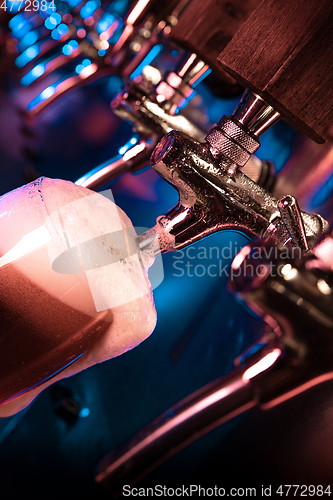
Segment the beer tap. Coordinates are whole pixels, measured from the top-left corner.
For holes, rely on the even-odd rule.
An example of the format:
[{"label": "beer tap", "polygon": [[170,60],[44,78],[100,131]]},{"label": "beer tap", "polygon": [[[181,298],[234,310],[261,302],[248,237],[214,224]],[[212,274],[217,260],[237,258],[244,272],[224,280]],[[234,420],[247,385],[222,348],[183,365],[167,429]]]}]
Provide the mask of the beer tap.
[{"label": "beer tap", "polygon": [[[240,9],[241,15],[231,15],[227,5],[219,5],[214,1],[209,1],[203,8],[202,3],[197,0],[192,0],[184,9],[176,25],[172,28],[168,37],[187,50],[197,50],[197,52],[186,52],[174,70],[167,71],[162,79],[155,85],[149,85],[143,74],[140,78],[126,84],[125,88],[115,97],[111,104],[114,112],[130,124],[139,135],[131,148],[126,150],[123,158],[118,157],[94,169],[75,183],[91,189],[97,189],[126,171],[135,171],[147,165],[152,151],[163,135],[175,129],[188,135],[199,141],[203,141],[206,131],[179,112],[183,109],[194,94],[195,87],[213,70],[224,89],[240,88],[233,78],[221,69],[212,58],[208,43],[203,47],[201,31],[193,31],[194,19],[199,8],[200,13],[200,26],[208,23],[213,32],[219,31],[220,39],[214,46],[216,56],[234,35],[239,27],[251,13],[258,3],[257,0]],[[247,175],[260,184],[270,188],[274,180],[274,169],[270,162],[262,162],[256,158],[249,158],[249,162],[243,168]],[[239,7],[235,1],[235,13]]]},{"label": "beer tap", "polygon": [[[333,95],[329,81],[330,69],[328,62],[332,54],[333,45],[330,41],[331,33],[330,29],[333,10],[332,2],[323,2],[314,18],[311,0],[296,0],[290,12],[288,1],[264,0],[257,8],[221,53],[218,59],[224,69],[228,71],[242,83],[249,87],[232,116],[224,116],[209,132],[204,143],[200,143],[176,131],[169,133],[157,146],[151,158],[152,166],[159,174],[179,191],[179,203],[167,213],[158,218],[154,231],[162,251],[181,249],[204,237],[224,229],[239,231],[251,238],[270,236],[284,244],[311,248],[314,238],[328,225],[320,216],[312,215],[300,211],[296,200],[289,195],[278,200],[239,171],[260,145],[259,137],[282,116],[317,142],[324,142],[327,137],[327,130],[331,124],[331,118],[327,110],[333,106]],[[259,46],[258,33],[267,33],[268,41],[263,39]],[[294,17],[295,10],[302,12],[302,16]],[[297,38],[292,37],[297,24]],[[142,241],[147,242],[147,237],[143,234]]]},{"label": "beer tap", "polygon": [[222,117],[217,126],[212,128],[206,137],[206,142],[200,143],[177,131],[172,131],[163,138],[154,150],[151,159],[152,166],[157,173],[179,191],[179,203],[165,214],[158,218],[156,226],[149,232],[150,240],[145,233],[139,237],[139,243],[143,249],[147,245],[155,245],[163,251],[182,249],[220,230],[232,230],[243,233],[250,238],[259,237],[271,237],[285,245],[290,245],[307,249],[321,232],[327,228],[327,223],[321,216],[299,211],[297,200],[290,195],[281,197],[279,201],[271,194],[239,170],[245,164],[260,145],[259,136],[279,118],[279,114],[258,96],[247,91],[233,115]]},{"label": "beer tap", "polygon": [[[142,1],[138,0],[129,10],[123,19],[113,8],[113,2],[102,4],[97,0],[88,12],[81,5],[71,10],[62,2],[59,12],[45,12],[48,16],[43,26],[35,34],[37,40],[27,48],[15,31],[15,27],[20,20],[20,13],[10,21],[14,37],[18,38],[18,46],[20,53],[16,61],[17,66],[24,68],[25,73],[20,82],[25,87],[42,80],[45,76],[73,63],[77,64],[73,72],[67,68],[64,76],[48,87],[43,89],[27,106],[31,114],[37,114],[50,104],[69,91],[109,75],[118,74],[126,78],[137,68],[150,53],[155,57],[167,41],[164,32],[173,23],[177,23],[178,7],[179,0],[174,0],[162,6],[157,0]],[[153,47],[159,48],[155,54]],[[37,17],[43,22],[42,16]]]},{"label": "beer tap", "polygon": [[305,254],[299,249],[283,247],[270,238],[245,246],[233,261],[228,287],[267,322],[266,332],[263,337],[235,360],[235,368],[229,374],[214,381],[185,398],[159,416],[128,441],[105,457],[99,464],[96,481],[116,495],[124,484],[132,484],[196,439],[236,416],[255,406],[267,410],[317,384],[333,377],[333,324],[332,307],[333,277],[332,270],[321,257],[325,246],[332,249],[332,236],[327,232],[313,248],[313,252]]},{"label": "beer tap", "polygon": [[264,0],[219,57],[223,67],[249,88],[233,115],[224,117],[208,134],[204,143],[200,143],[179,132],[171,132],[157,145],[151,159],[153,168],[179,191],[180,199],[176,206],[158,219],[155,227],[139,238],[140,246],[158,251],[157,239],[163,251],[181,249],[221,229],[231,229],[242,232],[251,238],[260,236],[264,240],[246,245],[232,262],[229,288],[268,323],[269,329],[259,342],[236,359],[234,370],[227,376],[214,381],[170,408],[123,445],[102,460],[95,480],[116,494],[123,484],[135,481],[202,435],[256,405],[268,409],[323,381],[331,379],[333,374],[332,259],[332,233],[328,232],[328,224],[320,217],[301,211],[295,198],[289,194],[278,200],[240,172],[240,168],[260,145],[259,139],[262,133],[282,116],[319,143],[325,141],[331,121],[329,113],[333,103],[328,62],[332,54],[333,44],[329,42],[333,12],[332,3],[324,0],[315,12],[311,0],[280,1]]},{"label": "beer tap", "polygon": [[[185,105],[187,100],[193,92],[194,88],[210,69],[194,55],[190,54],[180,61],[176,72],[168,72],[164,80],[153,86],[142,76],[139,81],[130,82],[113,100],[111,104],[114,112],[123,119],[130,123],[137,136],[133,137],[124,154],[97,167],[78,180],[76,184],[95,190],[126,172],[134,172],[149,165],[149,159],[155,147],[164,135],[174,129],[180,130],[201,141],[205,136],[205,131],[182,114],[178,113],[179,108]],[[184,78],[178,76],[180,72]]]}]

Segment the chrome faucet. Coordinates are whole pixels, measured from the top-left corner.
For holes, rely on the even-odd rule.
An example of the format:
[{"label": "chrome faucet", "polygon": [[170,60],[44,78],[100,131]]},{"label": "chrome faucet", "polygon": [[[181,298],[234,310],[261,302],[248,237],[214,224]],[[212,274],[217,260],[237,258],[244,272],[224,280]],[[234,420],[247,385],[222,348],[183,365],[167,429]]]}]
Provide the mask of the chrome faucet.
[{"label": "chrome faucet", "polygon": [[[327,228],[327,222],[320,216],[300,211],[297,201],[292,195],[284,196],[279,200],[241,171],[260,145],[259,136],[279,119],[279,114],[261,98],[248,90],[232,116],[223,116],[216,126],[211,129],[204,142],[195,141],[181,132],[173,131],[166,135],[156,147],[151,157],[151,165],[158,174],[179,191],[179,203],[159,218],[153,229],[156,236],[155,243],[150,232],[150,245],[155,245],[155,251],[165,251],[182,249],[209,235],[222,230],[233,230],[242,233],[250,238],[259,237],[270,237],[286,246],[295,246],[307,251],[319,234]],[[144,233],[138,240],[142,249],[149,244]]]},{"label": "chrome faucet", "polygon": [[[112,101],[111,106],[116,114],[129,123],[138,137],[133,140],[133,146],[126,150],[122,157],[118,157],[94,169],[78,180],[76,184],[92,189],[97,189],[124,173],[129,171],[133,172],[147,166],[152,152],[164,135],[174,130],[184,133],[197,141],[204,141],[207,131],[179,112],[185,107],[194,94],[196,85],[204,79],[211,71],[208,65],[193,53],[184,55],[174,71],[168,71],[160,81],[154,85],[145,78],[144,74],[135,81],[128,83]],[[274,168],[271,162],[263,162],[249,153],[246,158],[248,163],[240,165],[241,170],[257,183],[268,188],[272,186],[275,176]],[[214,148],[218,131],[209,136]],[[214,131],[221,130],[215,126]]]}]

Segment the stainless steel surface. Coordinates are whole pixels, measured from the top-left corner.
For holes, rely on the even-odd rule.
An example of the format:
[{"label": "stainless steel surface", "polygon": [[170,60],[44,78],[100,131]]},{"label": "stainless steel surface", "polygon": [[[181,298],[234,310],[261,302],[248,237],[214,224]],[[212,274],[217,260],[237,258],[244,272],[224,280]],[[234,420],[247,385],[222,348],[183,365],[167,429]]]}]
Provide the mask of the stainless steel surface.
[{"label": "stainless steel surface", "polygon": [[179,109],[183,108],[194,95],[194,89],[198,83],[208,75],[211,71],[208,65],[203,62],[195,53],[189,54],[186,53],[179,62],[174,71],[167,72],[162,80],[156,87],[156,99],[161,106],[171,114],[175,114]]},{"label": "stainless steel surface", "polygon": [[236,109],[233,114],[236,120],[248,131],[257,137],[261,135],[279,119],[280,117],[279,113],[277,112],[258,95],[252,91],[246,90]]},{"label": "stainless steel surface", "polygon": [[[258,244],[254,243],[234,259],[233,268],[235,272],[234,279],[229,282],[231,290],[242,297],[253,310],[263,316],[274,332],[272,343],[282,351],[282,366],[276,364],[268,377],[263,377],[259,383],[263,391],[259,402],[267,409],[333,376],[333,273],[329,271],[325,262],[311,254],[304,255],[300,250],[282,248],[270,240]],[[331,238],[331,234],[325,237]]]},{"label": "stainless steel surface", "polygon": [[[161,239],[160,244],[162,251],[182,249],[205,237],[222,230],[232,230],[240,232],[251,238],[269,236],[284,245],[295,245],[279,209],[279,203],[277,199],[241,172],[237,171],[231,176],[228,170],[231,162],[227,158],[222,161],[216,162],[207,143],[199,143],[179,132],[173,131],[163,138],[154,151],[151,158],[152,167],[168,182],[179,191],[179,203],[168,212],[157,219],[156,231]],[[327,223],[319,216],[302,212],[302,218],[308,243],[311,248],[316,237],[327,227]]]},{"label": "stainless steel surface", "polygon": [[[160,83],[156,88],[142,76],[138,82],[129,82],[125,88],[118,93],[111,103],[113,111],[132,126],[134,132],[139,133],[140,139],[139,144],[145,144],[143,154],[137,145],[132,148],[134,157],[127,151],[122,159],[112,160],[105,166],[98,167],[83,177],[83,184],[80,179],[76,183],[92,189],[96,189],[127,171],[135,171],[149,164],[149,155],[164,135],[173,130],[180,131],[198,141],[203,141],[207,132],[181,113],[175,114],[180,102],[184,99],[184,95],[179,92],[179,88],[184,89],[181,85],[172,90],[168,98],[161,99],[163,87]],[[247,153],[246,160],[246,171],[256,182],[267,182],[267,177],[261,177],[265,166],[257,159]],[[187,69],[193,80],[195,74],[201,73],[203,66],[199,60],[193,63],[195,71],[190,63]],[[188,75],[184,69],[186,64],[183,60],[179,72]],[[191,62],[191,55],[185,59]],[[135,150],[140,152],[134,155]],[[167,84],[163,79],[162,83]]]},{"label": "stainless steel surface", "polygon": [[167,133],[174,129],[179,130],[194,137],[197,140],[202,141],[206,132],[192,122],[183,115],[179,114],[175,115],[168,112],[156,99],[157,95],[152,88],[150,92],[144,88],[144,81],[141,85],[134,82],[129,84],[116,96],[112,102],[112,110],[119,116],[130,123],[135,131],[147,136],[155,135],[160,138]]},{"label": "stainless steel surface", "polygon": [[286,195],[280,199],[278,205],[282,219],[284,222],[289,232],[295,246],[300,248],[306,252],[309,248],[307,241],[303,222],[301,214],[296,198],[290,195]]},{"label": "stainless steel surface", "polygon": [[223,116],[216,126],[210,131],[206,137],[206,141],[210,144],[212,154],[217,159],[221,159],[222,163],[226,156],[232,162],[229,167],[230,174],[233,174],[239,167],[243,167],[248,161],[251,155],[261,146],[258,137],[274,124],[279,119],[280,115],[258,95],[247,90],[244,94],[240,102],[232,116]]},{"label": "stainless steel surface", "polygon": [[152,137],[146,140],[144,139],[138,141],[138,142],[127,150],[125,154],[117,156],[117,157],[95,168],[76,181],[75,184],[88,188],[92,190],[97,190],[109,182],[128,172],[134,172],[149,165],[149,159],[152,152],[157,143],[157,138]]}]

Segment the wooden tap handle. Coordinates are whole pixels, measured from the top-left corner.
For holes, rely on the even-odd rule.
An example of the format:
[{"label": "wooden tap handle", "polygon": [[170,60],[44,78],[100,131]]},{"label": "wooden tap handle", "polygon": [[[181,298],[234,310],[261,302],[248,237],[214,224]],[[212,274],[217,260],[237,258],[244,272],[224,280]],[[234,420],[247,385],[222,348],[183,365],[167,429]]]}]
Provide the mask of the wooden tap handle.
[{"label": "wooden tap handle", "polygon": [[332,125],[333,92],[333,0],[263,0],[258,7],[218,57],[218,61],[222,68],[229,72],[238,82],[256,92],[277,110],[287,121],[319,143],[325,142],[328,137],[328,128]]},{"label": "wooden tap handle", "polygon": [[217,63],[217,57],[257,6],[261,0],[191,0],[182,12],[177,25],[171,30],[170,37],[172,39],[183,48],[198,55],[204,62],[210,66],[215,73],[223,78],[234,82],[221,68]]}]

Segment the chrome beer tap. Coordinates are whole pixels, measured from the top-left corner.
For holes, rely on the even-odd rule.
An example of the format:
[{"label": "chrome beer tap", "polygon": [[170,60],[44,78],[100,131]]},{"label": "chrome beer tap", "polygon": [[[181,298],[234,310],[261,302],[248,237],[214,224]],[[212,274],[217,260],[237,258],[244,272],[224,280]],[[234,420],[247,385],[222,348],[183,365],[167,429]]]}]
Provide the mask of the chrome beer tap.
[{"label": "chrome beer tap", "polygon": [[99,464],[96,481],[116,495],[123,484],[132,484],[186,446],[195,440],[234,417],[257,405],[262,409],[269,409],[319,383],[333,378],[333,316],[332,311],[333,277],[331,260],[327,266],[327,256],[332,254],[332,235],[328,233],[320,239],[311,252],[304,254],[301,249],[283,247],[271,238],[254,242],[244,247],[234,259],[230,275],[229,288],[267,322],[266,332],[260,340],[234,361],[235,368],[231,373],[208,384],[170,408],[141,430],[131,439],[105,457]]},{"label": "chrome beer tap", "polygon": [[[139,138],[133,138],[133,147],[126,151],[123,158],[118,157],[96,168],[77,181],[78,184],[95,190],[126,171],[135,171],[147,165],[149,156],[157,143],[163,135],[174,129],[187,134],[199,141],[203,141],[207,131],[180,113],[194,94],[196,85],[200,82],[213,70],[214,77],[218,78],[224,91],[231,94],[241,88],[232,77],[218,67],[207,42],[207,47],[203,48],[202,43],[206,37],[200,31],[192,30],[196,9],[200,9],[200,25],[210,24],[213,17],[212,33],[218,32],[219,36],[215,37],[214,50],[215,58],[241,26],[258,4],[258,0],[249,3],[241,9],[241,15],[238,9],[232,15],[227,5],[207,4],[204,8],[198,0],[189,2],[180,2],[173,12],[173,17],[179,17],[177,23],[170,21],[173,26],[164,28],[164,33],[179,47],[186,50],[175,69],[165,73],[158,83],[152,85],[147,82],[144,73],[136,80],[128,83],[111,104],[115,113],[131,124],[133,130],[139,134]],[[273,165],[268,162],[262,162],[252,156],[242,170],[255,181],[269,188],[273,185],[275,178]],[[134,30],[125,31],[124,38]]]},{"label": "chrome beer tap", "polygon": [[[129,77],[132,73],[153,50],[154,46],[161,47],[167,43],[166,33],[177,20],[179,0],[174,0],[165,5],[153,0],[135,2],[124,17],[113,10],[113,2],[105,2],[101,5],[99,0],[89,3],[89,8],[81,4],[71,9],[63,2],[56,10],[42,12],[46,17],[45,21],[39,14],[35,14],[38,24],[38,29],[32,29],[30,39],[35,40],[31,45],[22,43],[21,34],[16,33],[15,28],[21,20],[22,12],[18,13],[11,21],[13,37],[18,39],[18,47],[20,54],[15,62],[17,66],[23,68],[25,73],[21,80],[21,85],[27,87],[42,80],[47,75],[65,67],[65,75],[55,82],[42,90],[27,106],[31,114],[37,114],[50,104],[69,91],[112,74],[118,74],[125,78]],[[68,68],[71,63],[76,63],[75,69]],[[186,4],[188,0],[184,0],[181,4]]]},{"label": "chrome beer tap", "polygon": [[[195,93],[195,88],[211,71],[210,67],[195,54],[191,53],[183,56],[174,71],[168,71],[157,85],[152,85],[143,75],[135,81],[128,83],[125,87],[113,100],[111,105],[115,113],[130,124],[139,137],[133,140],[134,145],[127,150],[123,156],[100,166],[94,169],[75,183],[91,189],[97,189],[122,174],[129,171],[134,172],[148,165],[150,156],[157,144],[165,134],[175,130],[185,134],[198,141],[204,141],[207,131],[179,112],[184,108]],[[274,181],[274,168],[271,162],[263,162],[249,153],[247,164],[241,165],[242,171],[247,174],[250,178],[261,185],[270,188]]]},{"label": "chrome beer tap", "polygon": [[[280,115],[260,97],[252,92],[246,91],[239,105],[232,116],[223,116],[216,126],[210,130],[204,143],[200,143],[180,132],[172,131],[162,139],[153,152],[151,159],[152,168],[179,191],[179,203],[165,214],[158,218],[154,229],[157,247],[164,251],[181,249],[220,230],[234,230],[242,233],[250,238],[259,237],[270,237],[284,245],[299,247],[305,250],[312,246],[315,239],[327,227],[327,223],[321,216],[299,211],[297,200],[290,195],[277,199],[262,187],[253,181],[240,170],[260,146],[259,136],[278,120]],[[143,248],[147,243],[147,238],[144,233],[138,242]],[[154,233],[150,232],[150,239]]]},{"label": "chrome beer tap", "polygon": [[129,171],[134,172],[148,165],[150,157],[157,144],[165,134],[174,129],[179,130],[190,135],[199,141],[204,139],[207,132],[183,115],[176,112],[186,104],[188,99],[194,92],[194,88],[198,82],[202,80],[210,70],[207,65],[193,54],[185,56],[175,72],[168,72],[163,80],[154,86],[145,78],[144,74],[134,82],[130,82],[115,97],[111,104],[113,112],[132,125],[134,133],[138,135],[132,139],[133,145],[125,151],[123,155],[102,165],[97,167],[77,181],[76,184],[93,189],[97,189],[122,174]]}]

